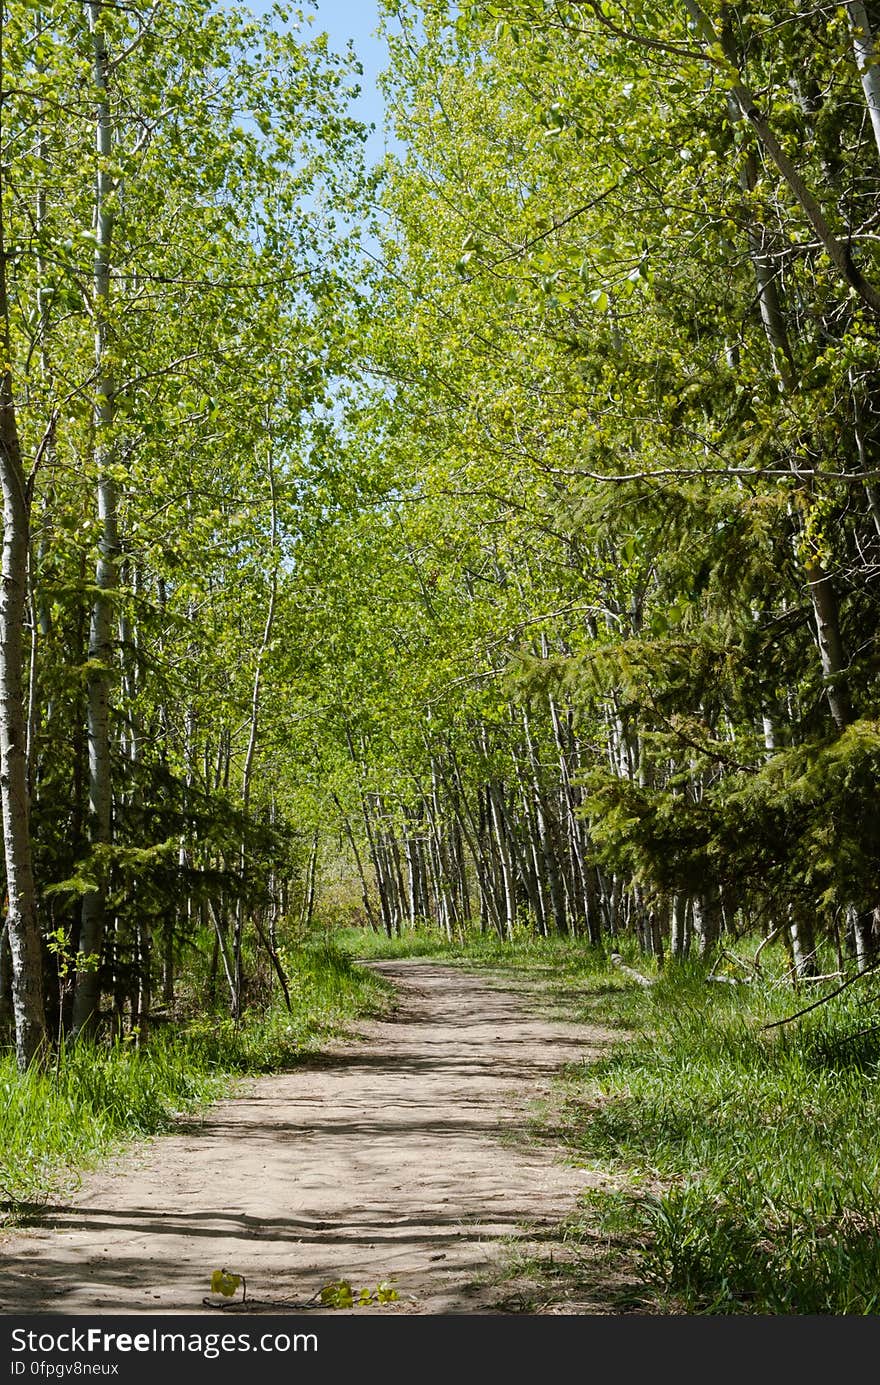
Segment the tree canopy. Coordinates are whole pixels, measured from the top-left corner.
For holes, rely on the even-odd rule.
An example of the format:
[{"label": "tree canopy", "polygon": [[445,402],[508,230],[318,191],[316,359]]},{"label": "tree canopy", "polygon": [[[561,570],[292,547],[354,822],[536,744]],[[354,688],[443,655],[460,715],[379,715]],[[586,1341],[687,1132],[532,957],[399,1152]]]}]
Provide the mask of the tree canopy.
[{"label": "tree canopy", "polygon": [[509,939],[520,929],[606,940],[631,931],[654,957],[711,954],[725,936],[750,930],[788,945],[794,976],[810,975],[823,938],[860,968],[873,963],[878,935],[878,712],[880,109],[872,5],[675,4],[515,0],[459,6],[436,0],[386,0],[386,98],[403,152],[367,171],[349,101],[357,66],[280,5],[264,19],[196,0],[127,8],[52,0],[3,11],[2,148],[4,602],[0,628],[8,920],[0,1000],[24,1065],[57,1033],[146,1027],[160,988],[167,1005],[188,949],[204,952],[235,1016],[247,1002],[252,948],[284,979],[280,921],[311,918],[317,889],[342,873],[363,922],[390,932],[430,921],[452,938],[474,922]]}]

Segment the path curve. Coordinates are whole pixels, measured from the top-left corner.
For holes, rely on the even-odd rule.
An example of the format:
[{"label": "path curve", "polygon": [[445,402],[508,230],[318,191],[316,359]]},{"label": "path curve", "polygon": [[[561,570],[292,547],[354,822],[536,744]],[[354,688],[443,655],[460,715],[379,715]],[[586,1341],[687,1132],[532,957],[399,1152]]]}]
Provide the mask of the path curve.
[{"label": "path curve", "polygon": [[524,1131],[535,1100],[547,1094],[552,1075],[564,1063],[592,1056],[607,1048],[608,1034],[544,1018],[520,995],[448,966],[412,959],[372,964],[398,987],[399,1005],[393,1019],[366,1023],[361,1040],[339,1044],[322,1058],[286,1073],[250,1081],[239,1096],[221,1101],[179,1130],[131,1149],[99,1173],[86,1176],[68,1205],[53,1206],[39,1227],[5,1236],[0,1243],[0,1310],[4,1313],[202,1313],[212,1270],[223,1267],[246,1276],[249,1297],[274,1312],[297,1312],[326,1282],[346,1278],[357,1288],[393,1280],[401,1300],[380,1310],[429,1314],[491,1312],[499,1290],[485,1281],[503,1254],[503,1238],[519,1235],[536,1242],[572,1210],[590,1175],[565,1165],[557,1148],[529,1141]]}]

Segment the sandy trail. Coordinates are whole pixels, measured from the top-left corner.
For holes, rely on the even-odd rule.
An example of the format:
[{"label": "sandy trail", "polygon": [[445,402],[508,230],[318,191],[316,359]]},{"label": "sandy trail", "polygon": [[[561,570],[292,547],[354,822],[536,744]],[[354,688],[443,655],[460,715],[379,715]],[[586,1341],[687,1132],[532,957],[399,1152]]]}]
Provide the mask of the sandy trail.
[{"label": "sandy trail", "polygon": [[491,1311],[500,1291],[479,1280],[498,1266],[505,1236],[536,1242],[573,1209],[590,1175],[566,1166],[552,1145],[531,1143],[523,1131],[530,1111],[561,1064],[601,1052],[609,1036],[540,1017],[522,997],[458,970],[417,959],[374,964],[399,987],[400,1006],[393,1019],[364,1025],[365,1041],[338,1044],[327,1056],[304,1067],[249,1082],[242,1095],[222,1101],[172,1134],[156,1138],[127,1152],[100,1173],[87,1176],[69,1204],[51,1207],[39,1226],[5,1236],[0,1243],[0,1313],[202,1313],[212,1270],[224,1267],[247,1276],[248,1295],[270,1312],[296,1312],[327,1282],[345,1277],[357,1288],[392,1280],[401,1298],[383,1312],[466,1313]]}]

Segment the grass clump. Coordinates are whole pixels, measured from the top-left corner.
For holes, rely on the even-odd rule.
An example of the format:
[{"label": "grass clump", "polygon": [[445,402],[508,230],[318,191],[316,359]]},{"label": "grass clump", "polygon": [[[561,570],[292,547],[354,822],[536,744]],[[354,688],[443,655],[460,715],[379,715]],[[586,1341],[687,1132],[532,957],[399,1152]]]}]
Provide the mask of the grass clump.
[{"label": "grass clump", "polygon": [[217,1098],[229,1089],[231,1076],[290,1065],[346,1029],[357,1016],[378,1013],[388,1005],[389,988],[383,979],[355,966],[347,953],[329,944],[291,949],[285,956],[293,1013],[289,1013],[278,998],[248,1013],[239,1026],[220,1013],[184,1021],[179,1031],[159,1027],[141,1047],[130,1039],[108,1043],[82,1043],[60,1049],[49,1068],[18,1073],[12,1053],[0,1056],[0,1202],[8,1220],[58,1194],[80,1170],[94,1164],[127,1140],[168,1130],[180,1116]]},{"label": "grass clump", "polygon": [[[875,1314],[880,1308],[880,1157],[874,1132],[880,1119],[880,1035],[865,1023],[865,1007],[877,994],[870,980],[789,1026],[763,1028],[799,1008],[791,990],[772,980],[734,988],[707,986],[698,971],[685,969],[670,974],[638,999],[641,1014],[635,1039],[598,1064],[569,1074],[564,1135],[574,1155],[630,1175],[636,1188],[625,1201],[629,1231],[641,1243],[641,1271],[663,1307],[695,1313]],[[620,1197],[613,1212],[620,1223]]]},{"label": "grass clump", "polygon": [[18,1072],[12,1054],[0,1059],[0,1097],[5,1115],[0,1130],[0,1194],[10,1215],[23,1205],[41,1202],[67,1182],[74,1170],[91,1165],[125,1138],[155,1133],[168,1128],[179,1115],[219,1096],[224,1084],[219,1074],[202,1063],[185,1038],[162,1034],[141,1050],[126,1042],[75,1045],[61,1050],[51,1069]]}]

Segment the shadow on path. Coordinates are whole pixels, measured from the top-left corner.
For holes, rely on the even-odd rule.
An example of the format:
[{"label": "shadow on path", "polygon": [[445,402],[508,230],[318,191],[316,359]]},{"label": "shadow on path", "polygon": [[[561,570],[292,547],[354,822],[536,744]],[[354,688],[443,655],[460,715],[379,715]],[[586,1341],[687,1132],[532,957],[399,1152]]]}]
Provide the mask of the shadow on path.
[{"label": "shadow on path", "polygon": [[529,1013],[521,996],[487,986],[479,977],[431,963],[377,964],[402,991],[402,1005],[393,1019],[370,1024],[361,1045],[348,1045],[292,1072],[255,1080],[250,1089],[123,1156],[112,1168],[84,1180],[79,1196],[43,1210],[38,1222],[0,1242],[0,1308],[4,1313],[201,1312],[214,1268],[244,1274],[254,1297],[283,1311],[304,1305],[330,1280],[344,1277],[361,1286],[392,1280],[402,1299],[386,1311],[447,1312],[492,1311],[489,1290],[476,1283],[496,1266],[502,1244],[516,1235],[538,1250],[573,1207],[587,1176],[561,1164],[553,1147],[526,1139],[530,1102],[544,1093],[553,1072],[596,1051],[603,1038]]}]

